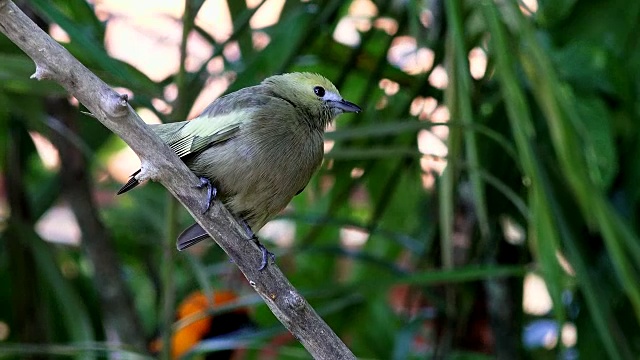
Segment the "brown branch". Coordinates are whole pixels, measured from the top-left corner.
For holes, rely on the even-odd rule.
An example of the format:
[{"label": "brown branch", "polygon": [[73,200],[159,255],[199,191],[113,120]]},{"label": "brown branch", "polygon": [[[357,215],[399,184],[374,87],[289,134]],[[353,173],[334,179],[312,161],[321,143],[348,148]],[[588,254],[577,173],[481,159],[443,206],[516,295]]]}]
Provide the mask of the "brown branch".
[{"label": "brown branch", "polygon": [[50,79],[60,84],[90,110],[100,122],[124,140],[140,157],[145,174],[150,178],[161,183],[182,203],[201,226],[205,229],[241,270],[251,285],[264,300],[274,314],[316,359],[355,359],[353,354],[290,283],[275,264],[262,271],[258,271],[262,255],[254,242],[248,240],[242,228],[229,212],[217,201],[206,214],[202,214],[204,191],[196,189],[198,179],[186,166],[140,119],[128,104],[126,96],[120,96],[98,78],[40,29],[10,0],[0,0],[0,31],[23,50],[36,64],[36,72],[32,77],[40,80]]}]

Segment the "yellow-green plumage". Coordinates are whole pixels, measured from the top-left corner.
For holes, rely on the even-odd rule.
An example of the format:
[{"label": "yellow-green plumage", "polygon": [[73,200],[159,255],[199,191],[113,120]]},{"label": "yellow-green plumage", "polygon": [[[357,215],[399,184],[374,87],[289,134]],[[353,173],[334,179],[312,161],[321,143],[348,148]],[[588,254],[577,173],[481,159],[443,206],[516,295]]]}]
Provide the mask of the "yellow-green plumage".
[{"label": "yellow-green plumage", "polygon": [[[207,107],[200,116],[193,120],[152,126],[156,134],[176,152],[196,175],[209,179],[217,189],[217,198],[223,201],[231,212],[245,220],[252,230],[256,231],[285,207],[295,195],[305,187],[322,162],[324,129],[338,115],[344,112],[358,112],[361,108],[342,99],[338,91],[330,81],[319,75],[308,73],[292,73],[269,77],[259,85],[242,89],[219,98]],[[179,239],[179,249],[197,242],[200,238],[195,241],[191,239]],[[194,233],[202,237],[205,233],[201,229]],[[188,245],[180,246],[181,241]]]}]

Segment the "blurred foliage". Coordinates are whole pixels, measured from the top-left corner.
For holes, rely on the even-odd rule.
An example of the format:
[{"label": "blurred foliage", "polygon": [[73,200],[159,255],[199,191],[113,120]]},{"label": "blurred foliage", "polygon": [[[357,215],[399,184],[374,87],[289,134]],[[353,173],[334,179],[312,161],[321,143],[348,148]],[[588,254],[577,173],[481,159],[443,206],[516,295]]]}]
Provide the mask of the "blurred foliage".
[{"label": "blurred foliage", "polygon": [[[360,359],[454,358],[459,359],[510,358],[556,359],[591,358],[632,359],[640,355],[640,242],[639,238],[640,116],[640,2],[583,0],[525,1],[373,1],[373,17],[350,17],[350,9],[368,1],[286,1],[277,24],[255,31],[247,23],[260,6],[248,9],[244,2],[228,2],[235,32],[221,44],[193,21],[205,1],[190,0],[185,13],[183,42],[191,31],[214,47],[210,60],[222,59],[224,71],[212,73],[208,61],[192,72],[183,66],[173,75],[156,83],[133,66],[109,56],[104,46],[106,22],[98,20],[91,5],[83,0],[61,1],[30,0],[20,3],[44,27],[57,23],[69,36],[65,48],[111,85],[133,91],[132,106],[149,109],[165,121],[184,118],[211,77],[229,76],[235,80],[228,91],[255,84],[275,73],[298,71],[321,72],[335,83],[345,98],[362,106],[364,113],[342,117],[327,138],[334,142],[322,169],[277,223],[292,226],[295,241],[289,246],[270,245],[282,270]],[[0,191],[0,358],[51,357],[99,358],[111,353],[126,359],[150,356],[126,341],[116,346],[100,303],[101,283],[94,280],[97,265],[82,247],[44,242],[34,224],[56,205],[65,204],[63,168],[45,168],[30,134],[65,136],[85,159],[98,212],[127,288],[148,343],[184,324],[173,320],[174,302],[195,291],[233,290],[240,299],[212,314],[249,307],[254,330],[204,341],[185,357],[196,358],[216,349],[244,347],[240,358],[261,358],[268,350],[284,359],[308,358],[306,352],[290,337],[220,250],[213,245],[192,253],[175,253],[174,233],[191,222],[186,211],[174,211],[175,204],[156,183],[115,199],[119,185],[109,177],[105,163],[124,146],[97,122],[75,110],[77,119],[66,121],[48,105],[54,100],[66,103],[67,95],[55,83],[29,80],[35,66],[16,46],[0,35]],[[554,307],[547,314],[532,315],[522,310],[523,278],[529,272],[543,277]],[[578,341],[570,346],[544,344],[545,336],[555,337],[564,324],[574,326]],[[351,21],[359,21],[355,45],[346,46],[333,36]],[[447,137],[445,155],[423,146],[420,142],[433,131]],[[473,53],[485,54],[487,71],[472,74]],[[252,45],[257,32],[271,40],[262,50]],[[225,58],[223,48],[237,43],[239,58]],[[446,68],[448,85],[435,87],[437,74]],[[154,98],[172,105],[171,114],[154,107]],[[177,99],[168,99],[165,89],[171,84],[177,85]],[[366,242],[346,244],[347,236]],[[186,44],[180,48],[184,65]]]}]

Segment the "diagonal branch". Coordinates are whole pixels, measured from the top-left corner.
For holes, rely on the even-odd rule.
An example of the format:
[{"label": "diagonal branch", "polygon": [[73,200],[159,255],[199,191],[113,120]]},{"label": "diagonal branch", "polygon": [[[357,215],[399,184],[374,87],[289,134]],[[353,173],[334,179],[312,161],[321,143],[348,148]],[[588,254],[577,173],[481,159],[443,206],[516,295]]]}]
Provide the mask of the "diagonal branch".
[{"label": "diagonal branch", "polygon": [[35,25],[11,0],[0,0],[0,31],[23,50],[35,62],[36,70],[32,78],[53,80],[61,85],[91,111],[101,123],[125,141],[140,157],[144,171],[150,179],[160,182],[182,203],[201,226],[205,229],[241,270],[251,285],[264,300],[274,314],[316,359],[356,359],[347,347],[309,305],[274,264],[263,271],[258,271],[261,259],[261,253],[253,241],[247,241],[242,228],[230,213],[217,201],[208,213],[202,215],[204,192],[195,188],[199,180],[186,166],[141,120],[128,104],[127,97],[118,94],[80,63],[60,45]]}]

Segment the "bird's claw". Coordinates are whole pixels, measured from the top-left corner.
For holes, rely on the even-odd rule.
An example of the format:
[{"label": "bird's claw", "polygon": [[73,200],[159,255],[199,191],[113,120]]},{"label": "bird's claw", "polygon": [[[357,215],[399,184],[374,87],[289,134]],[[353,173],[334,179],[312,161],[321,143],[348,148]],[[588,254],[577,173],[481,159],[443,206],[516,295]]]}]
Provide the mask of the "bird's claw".
[{"label": "bird's claw", "polygon": [[275,262],[275,254],[269,251],[265,246],[261,244],[257,237],[254,235],[252,239],[256,244],[262,252],[262,256],[261,265],[258,269],[258,271],[261,271],[265,269],[269,264],[269,259],[270,257],[272,262]]},{"label": "bird's claw", "polygon": [[205,210],[201,213],[205,213],[210,209],[212,201],[216,198],[217,192],[217,188],[216,188],[211,184],[210,180],[204,177],[199,177],[200,180],[200,184],[196,187],[200,189],[206,187],[207,187],[207,202],[205,208]]},{"label": "bird's claw", "polygon": [[258,247],[261,250],[262,254],[261,266],[258,268],[258,272],[264,270],[269,264],[269,257],[275,264],[275,254],[269,251],[265,246],[261,244],[258,238],[252,230],[246,221],[246,220],[242,219],[241,222],[246,232],[249,237]]}]

